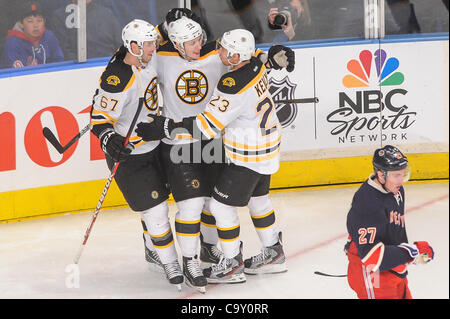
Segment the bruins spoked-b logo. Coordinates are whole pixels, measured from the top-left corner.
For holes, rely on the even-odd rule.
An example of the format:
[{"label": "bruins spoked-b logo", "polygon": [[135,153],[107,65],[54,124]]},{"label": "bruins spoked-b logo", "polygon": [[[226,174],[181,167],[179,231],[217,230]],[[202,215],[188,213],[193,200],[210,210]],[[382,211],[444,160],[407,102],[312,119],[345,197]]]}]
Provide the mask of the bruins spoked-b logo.
[{"label": "bruins spoked-b logo", "polygon": [[[290,99],[295,99],[295,90],[297,85],[292,83],[287,76],[283,79],[278,81],[272,78],[269,79],[269,91],[271,94],[274,101]],[[290,125],[294,121],[297,116],[298,109],[296,104],[276,104],[276,113],[282,127],[284,128]]]},{"label": "bruins spoked-b logo", "polygon": [[144,97],[145,99],[145,104],[146,108],[150,111],[156,111],[158,107],[158,98],[157,83],[157,79],[158,78],[154,77],[147,86]]},{"label": "bruins spoked-b logo", "polygon": [[206,77],[201,71],[197,70],[187,70],[181,74],[178,78],[176,82],[176,86],[175,90],[179,98],[184,102],[190,104],[195,104],[199,103],[204,100],[208,92],[208,82]]}]

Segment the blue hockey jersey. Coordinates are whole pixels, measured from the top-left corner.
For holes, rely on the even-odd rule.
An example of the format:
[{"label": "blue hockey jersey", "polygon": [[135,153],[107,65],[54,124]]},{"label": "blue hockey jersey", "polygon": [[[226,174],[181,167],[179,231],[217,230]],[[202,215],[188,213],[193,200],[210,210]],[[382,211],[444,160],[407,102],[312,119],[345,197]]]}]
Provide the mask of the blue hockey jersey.
[{"label": "blue hockey jersey", "polygon": [[405,209],[405,195],[403,186],[396,195],[385,190],[373,180],[374,176],[371,176],[359,189],[354,195],[350,211],[347,216],[347,229],[349,236],[349,240],[346,246],[346,250],[350,261],[354,258],[360,259],[361,263],[373,272],[378,271],[389,271],[401,277],[407,276],[406,265],[411,259],[411,258],[406,250],[397,245],[408,242],[405,225],[404,211]]}]

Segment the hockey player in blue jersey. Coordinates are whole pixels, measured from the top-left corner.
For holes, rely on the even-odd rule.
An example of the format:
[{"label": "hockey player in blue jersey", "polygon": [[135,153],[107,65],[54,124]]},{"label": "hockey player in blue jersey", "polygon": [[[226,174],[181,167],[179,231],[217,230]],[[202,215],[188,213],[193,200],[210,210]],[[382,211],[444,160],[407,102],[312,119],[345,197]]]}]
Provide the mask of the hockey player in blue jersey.
[{"label": "hockey player in blue jersey", "polygon": [[410,168],[407,159],[399,149],[389,144],[376,150],[373,157],[374,173],[362,185],[354,195],[350,211],[347,216],[347,227],[349,238],[345,249],[349,260],[348,271],[348,283],[360,299],[412,299],[408,286],[407,275],[407,268],[408,264],[426,263],[434,258],[434,253],[427,241],[419,241],[412,244],[408,242],[405,223],[405,192],[402,184],[408,181],[410,174]]}]

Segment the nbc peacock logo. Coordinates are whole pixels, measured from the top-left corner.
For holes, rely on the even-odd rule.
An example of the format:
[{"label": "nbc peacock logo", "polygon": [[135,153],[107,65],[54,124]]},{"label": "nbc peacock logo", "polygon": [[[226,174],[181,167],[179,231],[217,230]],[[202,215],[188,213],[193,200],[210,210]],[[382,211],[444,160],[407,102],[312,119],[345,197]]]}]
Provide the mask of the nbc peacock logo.
[{"label": "nbc peacock logo", "polygon": [[407,91],[405,87],[405,77],[400,67],[400,60],[396,57],[389,57],[385,50],[378,49],[373,51],[363,50],[359,52],[358,58],[350,58],[346,65],[348,73],[343,76],[342,81],[344,88],[338,94],[338,106],[328,114],[326,119],[330,125],[330,135],[338,137],[338,143],[377,143],[381,140],[394,142],[408,139],[407,130],[415,121],[417,113],[409,111],[407,104]]},{"label": "nbc peacock logo", "polygon": [[395,57],[391,57],[387,59],[387,54],[385,50],[379,49],[372,54],[372,52],[368,50],[361,51],[359,55],[359,60],[355,59],[350,60],[347,64],[347,69],[351,74],[345,75],[342,81],[344,86],[347,88],[366,87],[371,86],[373,75],[372,68],[376,69],[376,86],[388,86],[401,85],[404,81],[404,75],[397,70],[400,64],[399,60]]}]

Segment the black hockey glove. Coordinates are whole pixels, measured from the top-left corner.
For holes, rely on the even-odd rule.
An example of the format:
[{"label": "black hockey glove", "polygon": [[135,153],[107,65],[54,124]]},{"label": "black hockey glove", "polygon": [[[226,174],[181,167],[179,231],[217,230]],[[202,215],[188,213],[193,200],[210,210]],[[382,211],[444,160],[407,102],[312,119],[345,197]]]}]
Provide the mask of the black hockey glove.
[{"label": "black hockey glove", "polygon": [[275,45],[270,48],[268,54],[268,62],[271,68],[278,70],[285,68],[289,72],[293,72],[295,65],[295,54],[293,50],[288,47],[281,45]]},{"label": "black hockey glove", "polygon": [[126,160],[130,154],[132,150],[132,145],[128,144],[127,146],[124,146],[125,138],[119,134],[115,133],[115,130],[109,129],[101,133],[99,137],[100,141],[100,145],[104,153],[109,155],[115,162],[122,161]]},{"label": "black hockey glove", "polygon": [[202,25],[201,19],[192,11],[190,9],[184,8],[172,8],[166,15],[165,20],[167,24],[167,25],[174,21],[178,20],[179,19],[184,16],[188,18],[193,20],[201,25]]},{"label": "black hockey glove", "polygon": [[151,141],[160,140],[164,138],[172,139],[171,132],[175,129],[181,126],[181,123],[175,123],[172,119],[157,115],[149,114],[149,123],[142,122],[137,124],[137,128],[135,131],[139,137],[140,137],[145,141]]}]

